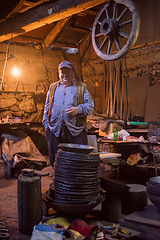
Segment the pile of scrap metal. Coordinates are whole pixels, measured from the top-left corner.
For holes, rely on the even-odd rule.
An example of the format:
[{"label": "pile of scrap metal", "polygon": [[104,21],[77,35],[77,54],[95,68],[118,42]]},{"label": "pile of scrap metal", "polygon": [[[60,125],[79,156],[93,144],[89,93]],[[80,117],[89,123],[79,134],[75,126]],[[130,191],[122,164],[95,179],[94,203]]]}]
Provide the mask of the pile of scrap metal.
[{"label": "pile of scrap metal", "polygon": [[108,227],[107,225],[106,229],[104,226],[105,238],[106,240],[117,239],[126,239],[130,240],[132,239],[139,240],[143,240],[140,235],[141,235],[141,233],[135,230],[126,228],[120,226],[120,224],[113,224],[114,228]]}]

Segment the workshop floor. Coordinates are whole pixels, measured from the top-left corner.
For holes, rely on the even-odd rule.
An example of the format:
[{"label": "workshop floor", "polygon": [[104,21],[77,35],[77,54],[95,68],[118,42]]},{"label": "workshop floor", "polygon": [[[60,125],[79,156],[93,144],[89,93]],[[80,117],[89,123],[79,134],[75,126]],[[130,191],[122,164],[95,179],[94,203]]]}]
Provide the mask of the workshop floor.
[{"label": "workshop floor", "polygon": [[[9,232],[9,236],[10,236],[9,240],[29,240],[31,239],[31,235],[27,235],[23,234],[19,231],[18,221],[17,200],[17,184],[18,180],[15,178],[9,179],[11,180],[7,180],[4,178],[0,178],[0,222],[3,222]],[[101,209],[99,205],[94,210],[94,211],[87,215],[86,218],[86,222],[89,224],[95,224],[98,222],[102,223],[105,226],[112,225],[111,221],[110,223],[102,219],[100,213],[101,213]],[[43,192],[44,192],[49,189],[49,184],[53,182],[52,176],[46,176],[41,178],[41,187]],[[143,238],[146,240],[156,240],[159,238],[154,238],[155,234],[159,234],[160,233],[156,231],[156,228],[152,226],[153,229],[150,229],[153,231],[154,228],[154,234],[153,238]],[[51,175],[53,171],[51,167],[46,167],[48,168],[42,169],[47,172]],[[136,223],[138,226],[141,222],[138,217],[140,216],[136,217],[137,221]],[[51,210],[50,208],[49,214],[53,214],[55,213],[52,208]],[[159,224],[159,219],[160,215],[156,212],[157,216],[158,214],[158,223],[154,224],[155,225]],[[140,229],[139,233],[144,231],[144,229]],[[123,215],[122,215],[121,217],[122,221],[125,216]],[[132,220],[132,222],[134,221],[135,223],[135,215]],[[133,227],[131,226],[127,226],[126,224],[126,227]],[[145,232],[146,232],[146,228],[145,228]],[[153,221],[150,222],[153,223]],[[129,218],[130,214],[128,217]]]},{"label": "workshop floor", "polygon": [[[32,237],[23,234],[19,232],[18,227],[18,220],[17,201],[17,179],[6,180],[5,178],[0,178],[0,222],[3,222],[8,230],[9,232],[10,238],[8,239],[13,240],[28,240]],[[49,187],[49,185],[52,181],[52,177],[46,176],[41,178],[41,183],[42,189],[47,190]],[[47,167],[47,171],[51,171],[51,167]]]},{"label": "workshop floor", "polygon": [[[0,178],[0,222],[4,223],[9,232],[10,238],[8,239],[13,240],[30,240],[32,236],[28,235],[25,235],[20,232],[18,228],[18,220],[17,201],[17,181],[19,181],[15,178],[9,179],[11,180],[7,180],[4,178]],[[41,183],[42,191],[44,191],[48,190],[50,184],[53,181],[51,176],[46,176],[41,178]],[[101,221],[102,224],[108,224],[107,222],[102,220],[96,219],[97,216],[94,216],[92,220],[92,214],[91,216],[88,223],[92,224],[96,221]],[[52,168],[47,166],[46,171],[52,173]],[[55,212],[51,208],[51,214]]]}]

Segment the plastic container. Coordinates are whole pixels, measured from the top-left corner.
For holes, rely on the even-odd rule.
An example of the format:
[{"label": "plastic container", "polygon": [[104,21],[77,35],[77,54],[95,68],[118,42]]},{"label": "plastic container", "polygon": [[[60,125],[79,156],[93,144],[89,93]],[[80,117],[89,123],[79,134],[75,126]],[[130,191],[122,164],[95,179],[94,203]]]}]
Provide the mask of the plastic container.
[{"label": "plastic container", "polygon": [[114,129],[114,133],[113,131],[114,135],[114,141],[118,141],[118,132],[116,126]]},{"label": "plastic container", "polygon": [[14,119],[14,123],[21,123],[21,117],[15,117]]},{"label": "plastic container", "polygon": [[149,141],[149,142],[154,143],[158,142],[158,130],[156,122],[152,121],[150,122],[149,123],[149,127],[147,135],[147,137]]}]

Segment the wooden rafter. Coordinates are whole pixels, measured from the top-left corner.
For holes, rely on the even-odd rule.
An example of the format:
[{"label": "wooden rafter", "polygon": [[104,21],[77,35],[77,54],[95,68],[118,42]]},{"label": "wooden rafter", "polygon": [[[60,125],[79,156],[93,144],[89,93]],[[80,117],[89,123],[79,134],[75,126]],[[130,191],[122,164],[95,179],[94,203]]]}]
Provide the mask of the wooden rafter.
[{"label": "wooden rafter", "polygon": [[65,26],[68,22],[70,20],[71,16],[70,17],[63,19],[57,22],[56,26],[50,31],[44,40],[42,44],[42,47],[46,47],[47,49],[52,43],[53,45],[53,43],[60,33]]},{"label": "wooden rafter", "polygon": [[0,42],[10,39],[22,34],[41,27],[47,24],[62,20],[62,19],[67,18],[75,14],[77,14],[91,8],[104,2],[106,2],[106,0],[98,0],[100,1],[94,0],[58,0],[60,1],[52,2],[45,2],[45,3],[31,9],[26,12],[12,18],[10,18],[2,22],[0,22]]},{"label": "wooden rafter", "polygon": [[8,17],[14,13],[19,11],[24,3],[26,1],[24,0],[20,0],[20,1],[15,7],[9,14]]},{"label": "wooden rafter", "polygon": [[[18,4],[16,5],[15,6],[12,10],[6,17],[6,18],[11,17],[15,16],[14,15],[14,14],[21,13],[25,12],[32,8],[41,4],[45,2],[49,2],[51,0],[37,0],[37,2],[35,2],[24,0],[19,0]],[[2,21],[6,20],[4,19],[2,20],[0,21]]]},{"label": "wooden rafter", "polygon": [[22,13],[29,10],[30,9],[41,4],[45,2],[49,2],[51,0],[40,0],[36,2],[32,2],[24,0],[21,1],[24,1],[24,4],[26,7],[19,10],[20,13]]}]

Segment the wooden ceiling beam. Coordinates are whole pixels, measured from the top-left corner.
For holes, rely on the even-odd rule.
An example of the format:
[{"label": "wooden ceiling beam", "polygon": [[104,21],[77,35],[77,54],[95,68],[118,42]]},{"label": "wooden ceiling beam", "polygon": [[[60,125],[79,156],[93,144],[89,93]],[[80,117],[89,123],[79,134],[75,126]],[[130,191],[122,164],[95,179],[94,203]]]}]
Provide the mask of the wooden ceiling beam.
[{"label": "wooden ceiling beam", "polygon": [[57,22],[56,26],[50,31],[44,40],[42,44],[42,47],[48,48],[55,40],[58,36],[62,30],[68,22],[70,20],[71,16],[70,17],[63,19]]},{"label": "wooden ceiling beam", "polygon": [[95,6],[103,3],[107,1],[105,0],[58,0],[60,1],[45,2],[45,3],[31,9],[17,16],[8,19],[2,22],[0,22],[0,42],[11,39],[19,35],[41,27],[47,24],[62,20],[63,19],[79,13],[91,8]]}]

